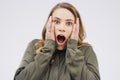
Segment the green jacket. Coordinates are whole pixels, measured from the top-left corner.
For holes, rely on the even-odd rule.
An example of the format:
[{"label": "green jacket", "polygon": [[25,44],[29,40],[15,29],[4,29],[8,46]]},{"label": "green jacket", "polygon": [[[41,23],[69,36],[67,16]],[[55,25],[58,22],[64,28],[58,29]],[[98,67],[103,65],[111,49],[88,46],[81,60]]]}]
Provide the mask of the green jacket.
[{"label": "green jacket", "polygon": [[[68,41],[65,49],[61,51],[57,50],[56,49],[55,45],[55,41],[51,40],[46,40],[43,47],[41,52],[39,54],[35,55],[35,43],[39,41],[40,40],[36,39],[29,43],[29,44],[26,50],[21,63],[20,66],[16,72],[14,79],[15,80],[100,80],[100,78],[98,66],[97,58],[91,46],[85,46],[77,47],[77,41],[72,39],[69,39]],[[54,61],[51,65],[51,62],[50,62],[53,58]]]}]

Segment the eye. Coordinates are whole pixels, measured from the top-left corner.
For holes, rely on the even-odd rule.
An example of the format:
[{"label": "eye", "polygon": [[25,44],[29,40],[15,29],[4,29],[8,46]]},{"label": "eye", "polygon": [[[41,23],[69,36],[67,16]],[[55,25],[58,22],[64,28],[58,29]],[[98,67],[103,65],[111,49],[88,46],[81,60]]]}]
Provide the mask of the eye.
[{"label": "eye", "polygon": [[52,21],[56,24],[60,24],[60,21],[58,20],[54,20]]},{"label": "eye", "polygon": [[73,23],[71,22],[66,22],[66,25],[69,26],[73,26]]}]

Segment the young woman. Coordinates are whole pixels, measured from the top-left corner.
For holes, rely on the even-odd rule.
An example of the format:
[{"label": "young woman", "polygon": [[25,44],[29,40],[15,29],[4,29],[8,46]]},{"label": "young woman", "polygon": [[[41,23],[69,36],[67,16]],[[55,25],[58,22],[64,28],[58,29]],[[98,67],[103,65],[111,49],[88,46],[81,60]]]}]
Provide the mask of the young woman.
[{"label": "young woman", "polygon": [[79,14],[75,7],[68,3],[59,3],[52,9],[48,17],[48,19],[43,29],[42,36],[42,40],[36,39],[30,42],[26,50],[20,66],[16,72],[14,79],[15,80],[100,80],[100,77],[99,72],[97,59],[95,54],[90,44],[84,43],[83,41],[85,37],[85,33],[81,19]]}]

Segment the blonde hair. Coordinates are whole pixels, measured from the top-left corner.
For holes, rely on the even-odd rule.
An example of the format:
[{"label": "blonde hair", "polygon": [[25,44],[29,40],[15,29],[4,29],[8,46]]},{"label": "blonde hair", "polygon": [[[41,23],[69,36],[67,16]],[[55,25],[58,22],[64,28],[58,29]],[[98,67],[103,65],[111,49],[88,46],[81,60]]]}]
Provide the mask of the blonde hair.
[{"label": "blonde hair", "polygon": [[[79,28],[80,26],[79,31],[79,36],[78,34],[79,37],[78,42],[78,46],[86,45],[88,43],[83,43],[83,41],[85,38],[85,32],[81,18],[79,13],[75,7],[71,4],[64,2],[60,3],[59,3],[53,7],[53,8],[50,12],[48,18],[51,16],[52,16],[53,12],[57,9],[60,8],[64,8],[68,10],[74,15],[76,21],[76,18],[79,18]],[[47,20],[44,27],[42,31],[42,41],[41,39],[38,43],[39,47],[43,47],[45,38],[46,30],[45,26],[46,26],[48,19]],[[42,46],[40,45],[43,44]]]}]

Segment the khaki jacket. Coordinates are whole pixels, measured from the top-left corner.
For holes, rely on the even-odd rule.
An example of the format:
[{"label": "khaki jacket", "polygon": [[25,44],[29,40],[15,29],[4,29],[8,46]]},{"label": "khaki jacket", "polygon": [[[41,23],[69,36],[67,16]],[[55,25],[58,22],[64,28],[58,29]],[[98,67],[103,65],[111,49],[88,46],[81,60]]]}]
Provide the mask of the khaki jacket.
[{"label": "khaki jacket", "polygon": [[18,68],[14,77],[14,80],[100,80],[100,78],[98,66],[97,58],[95,54],[95,53],[90,45],[86,46],[77,47],[77,41],[73,40],[74,39],[69,39],[67,43],[66,48],[62,51],[56,50],[55,41],[51,40],[46,40],[44,43],[44,45],[40,53],[36,55],[35,52],[35,43],[39,41],[40,40],[36,39],[32,41],[31,41],[28,46],[26,50],[22,60],[19,68]]}]

